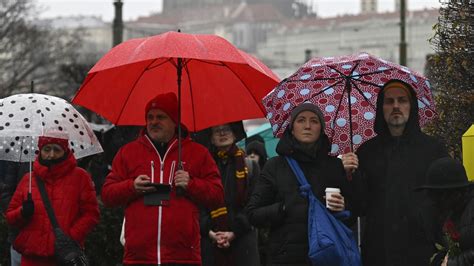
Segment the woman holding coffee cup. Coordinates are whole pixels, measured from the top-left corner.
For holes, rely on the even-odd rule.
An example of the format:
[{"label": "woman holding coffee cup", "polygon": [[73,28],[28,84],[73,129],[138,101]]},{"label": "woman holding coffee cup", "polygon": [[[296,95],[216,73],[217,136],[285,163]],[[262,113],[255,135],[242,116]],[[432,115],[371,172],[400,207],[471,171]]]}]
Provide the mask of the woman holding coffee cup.
[{"label": "woman holding coffee cup", "polygon": [[299,194],[299,184],[284,156],[289,156],[298,162],[315,196],[333,212],[338,212],[346,210],[351,197],[349,187],[341,160],[328,155],[330,147],[328,138],[324,132],[325,124],[321,110],[315,105],[311,103],[303,103],[291,110],[290,123],[277,146],[278,156],[271,159],[265,165],[247,206],[250,222],[257,227],[270,226],[269,245],[269,254],[270,265],[276,264],[281,265],[311,265],[307,257],[308,251],[308,200]]}]

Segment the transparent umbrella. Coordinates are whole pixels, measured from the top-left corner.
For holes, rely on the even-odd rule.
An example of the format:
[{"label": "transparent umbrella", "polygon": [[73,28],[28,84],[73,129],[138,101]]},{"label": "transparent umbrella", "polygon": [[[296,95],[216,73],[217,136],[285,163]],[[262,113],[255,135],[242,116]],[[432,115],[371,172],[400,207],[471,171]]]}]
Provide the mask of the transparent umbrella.
[{"label": "transparent umbrella", "polygon": [[[18,94],[7,97],[0,100],[0,160],[20,162],[30,162],[29,192],[31,193],[31,163],[39,152],[37,148],[38,136],[44,136],[68,139],[70,147],[76,158],[80,158],[102,152],[103,150],[99,142],[88,123],[80,113],[69,103],[63,99],[53,96],[31,93],[33,94]],[[31,197],[30,193],[27,197]]]},{"label": "transparent umbrella", "polygon": [[0,99],[0,160],[23,162],[33,161],[35,156],[38,152],[37,147],[37,141],[39,136],[45,136],[69,139],[70,147],[76,158],[80,158],[102,152],[102,148],[99,142],[88,123],[80,113],[69,103],[63,99],[53,96],[31,93],[33,94],[17,94],[6,98]]}]

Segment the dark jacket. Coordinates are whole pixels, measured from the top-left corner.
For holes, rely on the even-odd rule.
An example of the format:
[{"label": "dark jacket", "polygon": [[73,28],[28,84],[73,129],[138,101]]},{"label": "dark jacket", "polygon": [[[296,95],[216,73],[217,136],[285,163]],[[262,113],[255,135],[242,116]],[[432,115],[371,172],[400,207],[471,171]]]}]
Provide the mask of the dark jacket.
[{"label": "dark jacket", "polygon": [[[257,246],[257,237],[256,230],[250,224],[246,213],[243,207],[239,206],[236,202],[236,178],[235,180],[236,165],[234,160],[230,160],[225,163],[215,155],[214,158],[221,174],[227,211],[228,220],[230,227],[230,231],[234,232],[236,237],[231,243],[230,250],[232,253],[233,260],[236,266],[256,266],[260,265],[259,256]],[[215,248],[208,234],[209,230],[212,230],[212,224],[209,210],[205,208],[201,208],[201,215],[200,219],[201,227],[201,248],[202,260],[203,266],[210,266],[215,264],[213,253]],[[255,181],[261,173],[257,163],[250,160],[246,160],[249,173],[248,175],[249,195],[254,187]]]},{"label": "dark jacket", "polygon": [[461,204],[465,207],[461,207],[459,212],[455,212],[451,217],[460,236],[459,241],[460,248],[461,250],[461,254],[454,256],[450,255],[448,259],[448,266],[470,266],[474,265],[474,191],[471,190],[466,199],[464,204]]},{"label": "dark jacket", "polygon": [[418,120],[418,106],[415,93],[412,89],[410,116],[402,136],[398,137],[392,137],[383,116],[383,103],[384,91],[380,92],[378,97],[376,119],[374,126],[375,132],[379,135],[360,146],[357,152],[359,159],[359,170],[355,173],[353,182],[355,186],[358,210],[361,214],[366,216],[365,225],[365,231],[362,238],[362,253],[364,266],[403,265],[428,265],[430,257],[434,254],[434,240],[430,238],[436,227],[434,220],[435,213],[434,208],[426,198],[425,192],[415,192],[414,188],[423,185],[425,181],[425,174],[428,167],[435,159],[447,156],[444,146],[433,138],[421,132]]},{"label": "dark jacket", "polygon": [[[21,179],[29,170],[29,163],[23,163],[7,161],[1,161],[2,169],[0,173],[0,177],[1,179],[0,184],[1,188],[0,193],[0,209],[2,214],[5,213],[16,189]],[[8,242],[12,243],[16,237],[18,233],[18,229],[13,227],[8,227]]]},{"label": "dark jacket", "polygon": [[346,208],[351,196],[342,163],[339,159],[328,156],[329,143],[326,135],[322,134],[317,148],[309,155],[307,151],[303,151],[291,134],[288,129],[276,147],[279,156],[270,159],[265,166],[247,206],[250,222],[257,227],[270,226],[268,253],[270,265],[309,265],[308,252],[308,201],[299,194],[299,184],[284,156],[290,156],[297,160],[305,175],[312,187],[313,192],[321,202],[326,202],[323,198],[325,187],[337,187],[341,189],[342,194],[345,198]]}]

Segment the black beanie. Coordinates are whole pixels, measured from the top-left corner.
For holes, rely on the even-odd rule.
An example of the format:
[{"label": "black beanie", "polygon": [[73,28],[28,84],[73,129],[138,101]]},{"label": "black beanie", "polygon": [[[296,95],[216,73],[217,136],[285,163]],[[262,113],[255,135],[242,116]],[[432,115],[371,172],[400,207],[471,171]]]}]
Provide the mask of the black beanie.
[{"label": "black beanie", "polygon": [[316,114],[318,117],[320,121],[321,127],[322,125],[321,132],[324,132],[325,128],[325,122],[324,117],[320,108],[312,103],[306,102],[297,106],[292,110],[291,115],[290,126],[289,124],[290,129],[292,128],[294,121],[298,115],[299,114],[304,111],[310,111]]}]

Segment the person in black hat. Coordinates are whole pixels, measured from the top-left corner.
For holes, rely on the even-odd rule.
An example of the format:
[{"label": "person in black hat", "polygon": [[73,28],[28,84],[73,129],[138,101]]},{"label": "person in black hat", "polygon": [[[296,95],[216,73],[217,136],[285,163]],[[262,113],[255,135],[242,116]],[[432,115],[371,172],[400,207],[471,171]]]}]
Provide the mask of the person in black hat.
[{"label": "person in black hat", "polygon": [[[453,266],[469,266],[474,265],[474,192],[472,189],[473,184],[469,182],[464,168],[462,164],[456,160],[449,157],[445,157],[437,160],[432,163],[427,171],[426,182],[423,186],[418,187],[416,190],[426,190],[428,194],[435,204],[439,211],[440,220],[443,224],[439,231],[445,249],[439,251],[432,261],[432,265]],[[457,243],[458,248],[453,248],[453,243]]]},{"label": "person in black hat", "polygon": [[261,170],[264,166],[267,160],[268,155],[267,154],[264,143],[258,140],[254,140],[247,144],[246,147],[247,158],[248,158],[257,162]]}]

